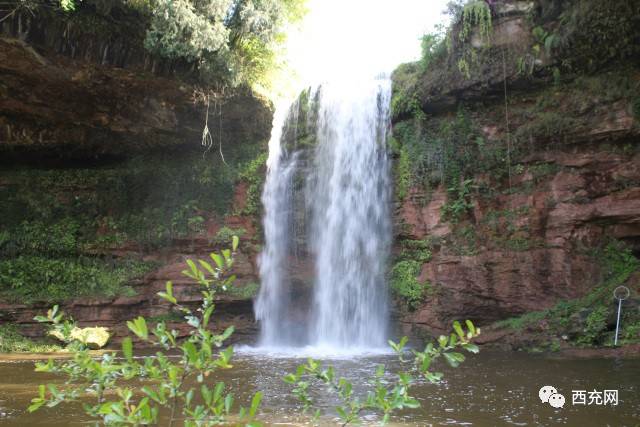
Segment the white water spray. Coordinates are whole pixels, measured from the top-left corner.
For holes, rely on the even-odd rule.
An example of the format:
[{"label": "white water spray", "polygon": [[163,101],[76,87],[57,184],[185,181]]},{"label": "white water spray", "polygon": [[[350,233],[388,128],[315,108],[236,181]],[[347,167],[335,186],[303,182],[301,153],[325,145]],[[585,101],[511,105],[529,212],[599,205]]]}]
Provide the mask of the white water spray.
[{"label": "white water spray", "polygon": [[[391,234],[389,159],[387,155],[386,138],[389,122],[390,82],[386,77],[365,81],[351,81],[340,84],[326,84],[310,95],[307,111],[305,123],[298,123],[299,105],[294,104],[287,117],[279,110],[272,135],[267,179],[263,196],[265,210],[264,225],[266,244],[260,259],[261,289],[256,304],[256,317],[261,323],[261,344],[265,346],[295,346],[308,345],[332,349],[367,349],[385,346],[388,320],[387,292],[384,275],[388,256]],[[306,235],[304,252],[313,266],[311,305],[305,309],[296,306],[290,297],[295,291],[289,266],[294,265],[299,252],[295,229],[300,226],[301,217]],[[311,148],[298,146],[298,129],[311,134],[315,145]],[[302,193],[305,204],[296,203],[298,193]],[[296,177],[306,177],[303,185],[296,183]]]}]

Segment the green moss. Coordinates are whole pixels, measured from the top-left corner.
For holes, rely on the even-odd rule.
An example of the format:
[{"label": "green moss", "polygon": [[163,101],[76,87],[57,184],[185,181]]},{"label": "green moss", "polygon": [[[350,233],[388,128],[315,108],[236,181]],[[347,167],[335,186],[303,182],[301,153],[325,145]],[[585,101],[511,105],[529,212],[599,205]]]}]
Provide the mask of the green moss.
[{"label": "green moss", "polygon": [[418,240],[403,239],[399,242],[402,249],[398,259],[401,260],[410,260],[425,263],[430,261],[432,257],[432,243],[430,239]]},{"label": "green moss", "polygon": [[530,121],[519,127],[514,134],[517,139],[525,140],[538,137],[548,138],[559,137],[567,134],[576,128],[578,122],[575,119],[564,114],[559,111],[543,112],[532,117]]},{"label": "green moss", "polygon": [[45,353],[63,351],[63,347],[44,340],[33,340],[20,334],[17,327],[14,325],[4,324],[6,325],[0,325],[0,353],[28,352],[29,353]]},{"label": "green moss", "polygon": [[448,188],[448,193],[447,202],[443,205],[441,209],[443,217],[447,219],[455,224],[465,215],[471,211],[473,207],[470,197],[473,183],[473,179],[468,179],[462,181],[456,182],[452,187]]},{"label": "green moss", "polygon": [[395,165],[395,194],[398,200],[404,200],[408,194],[411,184],[411,176],[409,156],[405,148],[401,147],[398,159]]},{"label": "green moss", "polygon": [[241,168],[238,179],[248,185],[245,204],[244,208],[237,211],[238,214],[256,216],[259,214],[261,204],[260,200],[265,179],[266,171],[266,164],[268,153],[265,152],[260,154]]},{"label": "green moss", "polygon": [[506,319],[493,324],[497,327],[513,329],[514,330],[521,330],[528,326],[536,323],[544,319],[548,316],[548,311],[541,311],[537,312],[531,312],[518,317]]},{"label": "green moss", "polygon": [[15,258],[0,261],[0,297],[8,301],[24,303],[42,302],[55,303],[79,297],[113,297],[119,295],[134,295],[134,290],[126,284],[131,280],[141,276],[155,267],[154,263],[129,260],[125,261],[110,261],[83,257],[51,259],[38,256],[19,256]]},{"label": "green moss", "polygon": [[251,282],[244,285],[239,285],[235,284],[222,293],[232,296],[243,299],[251,299],[257,296],[260,288],[259,283]]},{"label": "green moss", "polygon": [[[201,152],[187,155],[156,155],[137,158],[121,163],[91,168],[65,169],[6,169],[0,171],[5,186],[0,189],[0,230],[18,236],[10,243],[17,247],[40,245],[43,250],[56,252],[82,249],[84,245],[96,246],[102,243],[118,243],[126,240],[136,242],[145,248],[161,247],[171,239],[201,232],[207,215],[222,215],[229,213],[238,171],[236,167],[226,165],[217,157],[210,155],[203,159]],[[236,149],[225,153],[229,165],[239,164],[243,159],[254,158],[257,147]],[[41,231],[54,226],[55,237],[48,237]],[[29,234],[29,239],[19,236]],[[75,243],[65,239],[75,239]]]},{"label": "green moss", "polygon": [[421,262],[410,260],[404,260],[396,263],[391,270],[390,275],[390,281],[392,293],[406,303],[410,310],[414,310],[420,306],[430,286],[428,282],[423,283],[418,280],[421,267]]},{"label": "green moss", "polygon": [[596,0],[576,0],[563,3],[563,10],[559,18],[563,22],[559,28],[560,48],[564,68],[570,70],[594,71],[599,68],[637,55],[640,51],[637,41],[640,34],[640,29],[638,25],[638,16],[640,16],[640,4],[634,1],[626,1],[604,2]]}]

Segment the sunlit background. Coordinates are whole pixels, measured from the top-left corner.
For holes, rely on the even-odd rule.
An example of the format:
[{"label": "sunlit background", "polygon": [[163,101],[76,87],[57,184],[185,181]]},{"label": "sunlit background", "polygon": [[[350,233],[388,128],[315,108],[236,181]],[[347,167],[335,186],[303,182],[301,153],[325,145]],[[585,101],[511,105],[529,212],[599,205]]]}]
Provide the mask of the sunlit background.
[{"label": "sunlit background", "polygon": [[383,72],[389,72],[399,64],[418,59],[420,54],[420,38],[424,33],[433,31],[435,25],[448,19],[442,14],[448,0],[308,0],[308,13],[304,20],[288,31],[287,54],[288,71],[284,73],[281,92],[286,95],[306,85],[333,79],[337,77],[354,76],[366,77]]}]

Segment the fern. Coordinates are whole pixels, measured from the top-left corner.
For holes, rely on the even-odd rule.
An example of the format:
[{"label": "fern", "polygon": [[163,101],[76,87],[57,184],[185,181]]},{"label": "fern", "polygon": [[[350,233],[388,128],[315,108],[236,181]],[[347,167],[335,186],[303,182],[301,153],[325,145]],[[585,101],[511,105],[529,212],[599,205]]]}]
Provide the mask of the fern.
[{"label": "fern", "polygon": [[480,38],[489,42],[492,31],[492,16],[490,7],[484,0],[474,0],[465,5],[462,10],[462,27],[459,33],[459,37],[461,41],[466,41],[474,28],[478,28],[479,32]]}]

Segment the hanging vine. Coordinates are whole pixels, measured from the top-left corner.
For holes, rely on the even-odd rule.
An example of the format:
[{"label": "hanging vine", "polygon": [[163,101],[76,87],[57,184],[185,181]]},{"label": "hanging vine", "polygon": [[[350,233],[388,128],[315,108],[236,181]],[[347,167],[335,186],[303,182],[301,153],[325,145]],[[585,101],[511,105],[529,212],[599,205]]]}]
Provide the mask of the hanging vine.
[{"label": "hanging vine", "polygon": [[461,21],[462,26],[459,35],[460,41],[465,42],[469,37],[473,29],[477,27],[481,40],[489,42],[492,31],[492,16],[491,9],[487,3],[483,0],[475,0],[465,4],[462,10]]},{"label": "hanging vine", "polygon": [[458,35],[459,41],[463,44],[462,49],[462,54],[457,63],[459,71],[467,78],[470,78],[471,64],[477,62],[477,51],[472,45],[464,46],[470,37],[473,30],[477,28],[480,39],[484,45],[489,46],[491,42],[491,35],[493,30],[492,21],[492,10],[485,0],[473,0],[464,5],[460,14],[460,29]]},{"label": "hanging vine", "polygon": [[[222,108],[224,96],[224,90],[220,93],[214,95],[213,106],[213,116],[218,118],[218,140],[219,152],[222,162],[227,166],[222,149],[222,114],[223,116]],[[201,144],[205,149],[203,153],[203,159],[214,144],[214,139],[209,127],[210,105],[210,95],[207,93],[205,100],[207,106],[206,111],[205,121],[202,134]]]}]

